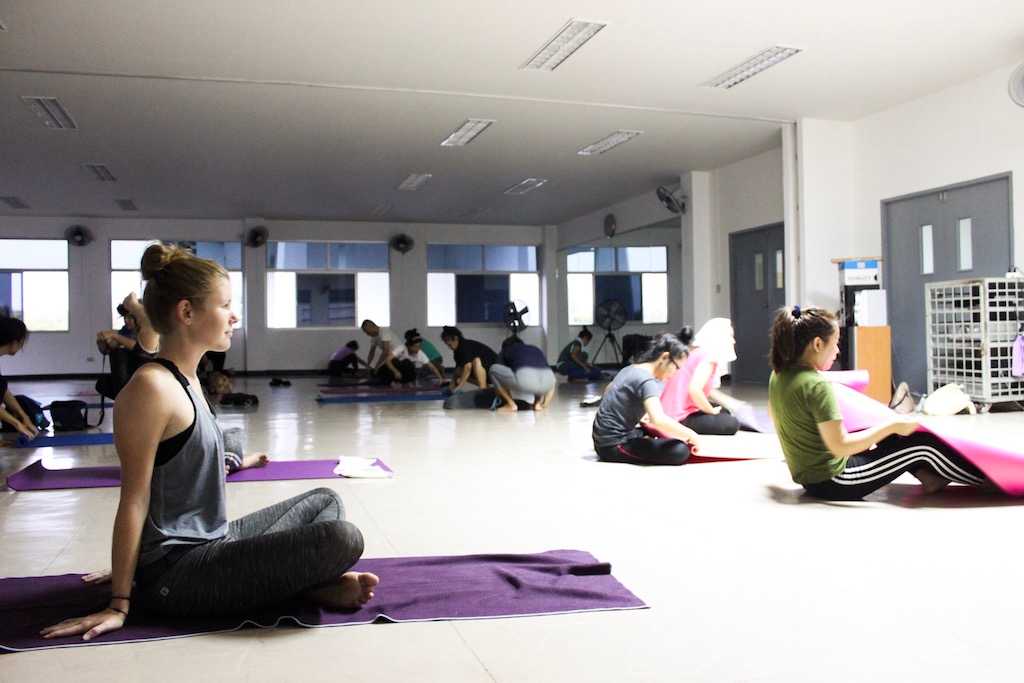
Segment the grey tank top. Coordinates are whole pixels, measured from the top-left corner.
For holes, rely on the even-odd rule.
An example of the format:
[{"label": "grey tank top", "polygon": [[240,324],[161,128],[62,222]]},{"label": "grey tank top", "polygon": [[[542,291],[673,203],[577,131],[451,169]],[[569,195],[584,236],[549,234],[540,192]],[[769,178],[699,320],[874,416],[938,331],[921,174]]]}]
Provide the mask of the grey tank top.
[{"label": "grey tank top", "polygon": [[204,397],[196,393],[174,364],[164,359],[153,359],[172,373],[185,390],[194,408],[195,424],[191,434],[178,453],[162,464],[154,466],[151,482],[149,507],[142,534],[138,566],[142,567],[159,559],[176,547],[202,544],[225,536],[228,528],[225,500],[225,458],[223,436]]}]

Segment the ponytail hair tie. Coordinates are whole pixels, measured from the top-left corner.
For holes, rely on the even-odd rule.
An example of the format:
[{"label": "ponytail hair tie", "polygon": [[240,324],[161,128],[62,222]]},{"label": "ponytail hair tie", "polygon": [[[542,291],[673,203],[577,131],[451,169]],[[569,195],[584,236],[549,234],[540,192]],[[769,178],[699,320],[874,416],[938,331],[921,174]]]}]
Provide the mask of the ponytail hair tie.
[{"label": "ponytail hair tie", "polygon": [[802,311],[799,305],[795,305],[792,310],[792,317],[795,319],[799,319],[801,315]]}]

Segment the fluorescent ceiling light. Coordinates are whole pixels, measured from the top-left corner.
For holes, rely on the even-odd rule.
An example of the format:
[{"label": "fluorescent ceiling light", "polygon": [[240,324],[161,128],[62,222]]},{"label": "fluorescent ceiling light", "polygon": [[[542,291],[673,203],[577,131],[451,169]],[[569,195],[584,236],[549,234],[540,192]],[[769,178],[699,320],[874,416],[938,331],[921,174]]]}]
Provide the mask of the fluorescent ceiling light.
[{"label": "fluorescent ceiling light", "polygon": [[534,178],[527,178],[513,186],[505,190],[503,194],[510,195],[522,195],[534,190],[542,186],[548,182],[548,179],[544,178]]},{"label": "fluorescent ceiling light", "polygon": [[405,191],[415,191],[433,176],[429,173],[424,173],[422,174],[410,174],[397,188],[398,190]]},{"label": "fluorescent ceiling light", "polygon": [[602,154],[617,146],[622,144],[642,134],[644,131],[634,130],[618,130],[604,138],[582,148],[577,151],[577,155],[586,156],[597,155]]},{"label": "fluorescent ceiling light", "polygon": [[386,201],[379,204],[373,208],[371,212],[371,216],[377,218],[382,217],[388,213],[394,206],[389,202]]},{"label": "fluorescent ceiling light", "polygon": [[552,71],[608,24],[571,19],[568,23],[530,58],[520,68],[526,70],[533,70]]},{"label": "fluorescent ceiling light", "polygon": [[113,175],[107,166],[103,164],[87,163],[82,166],[87,170],[94,174],[97,179],[102,182],[116,182],[117,178]]},{"label": "fluorescent ceiling light", "polygon": [[470,118],[444,140],[440,144],[443,146],[464,146],[470,142],[492,124],[495,123],[495,120],[487,119]]},{"label": "fluorescent ceiling light", "polygon": [[730,89],[741,83],[795,55],[801,53],[802,49],[793,47],[781,46],[775,46],[761,52],[739,65],[727,71],[704,83],[703,86],[726,89]]},{"label": "fluorescent ceiling light", "polygon": [[66,109],[55,97],[21,96],[22,100],[28,107],[42,122],[48,129],[76,130],[78,126]]},{"label": "fluorescent ceiling light", "polygon": [[137,206],[132,199],[114,199],[115,202],[119,207],[122,211],[139,211]]},{"label": "fluorescent ceiling light", "polygon": [[17,196],[2,196],[0,200],[6,204],[12,209],[19,210],[24,209],[28,209],[30,206]]}]

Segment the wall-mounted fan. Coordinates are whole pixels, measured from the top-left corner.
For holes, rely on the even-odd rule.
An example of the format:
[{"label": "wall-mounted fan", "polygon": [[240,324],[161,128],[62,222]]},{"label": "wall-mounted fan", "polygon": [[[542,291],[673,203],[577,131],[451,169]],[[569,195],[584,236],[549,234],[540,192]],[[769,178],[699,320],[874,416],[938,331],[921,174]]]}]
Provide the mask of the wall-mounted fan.
[{"label": "wall-mounted fan", "polygon": [[603,225],[604,229],[604,233],[607,238],[612,238],[616,234],[617,228],[617,220],[614,214],[610,213],[605,216]]},{"label": "wall-mounted fan", "polygon": [[394,250],[402,254],[407,253],[413,249],[415,242],[411,236],[403,233],[393,236],[389,241],[389,247]]},{"label": "wall-mounted fan", "polygon": [[674,192],[665,186],[659,186],[656,191],[657,196],[666,209],[675,214],[682,214],[686,212],[686,197],[680,192]]},{"label": "wall-mounted fan", "polygon": [[265,245],[269,236],[269,230],[264,226],[257,226],[248,230],[245,237],[245,242],[247,246],[255,248]]},{"label": "wall-mounted fan", "polygon": [[1024,107],[1024,64],[1021,65],[1015,69],[1011,75],[1009,82],[1009,93],[1012,100],[1021,107]]},{"label": "wall-mounted fan", "polygon": [[72,225],[66,229],[64,234],[67,241],[74,246],[85,246],[93,241],[93,236],[87,227],[80,225]]}]

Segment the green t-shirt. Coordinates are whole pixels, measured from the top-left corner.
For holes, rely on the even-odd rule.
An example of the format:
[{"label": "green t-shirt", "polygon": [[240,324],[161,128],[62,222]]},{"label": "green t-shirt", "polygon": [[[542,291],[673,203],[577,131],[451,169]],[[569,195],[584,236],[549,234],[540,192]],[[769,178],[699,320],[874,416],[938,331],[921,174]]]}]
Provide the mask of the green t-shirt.
[{"label": "green t-shirt", "polygon": [[431,362],[442,357],[440,353],[432,343],[424,339],[421,343],[421,349]]},{"label": "green t-shirt", "polygon": [[796,483],[805,484],[820,483],[843,471],[847,459],[836,457],[824,445],[817,424],[842,419],[830,382],[817,372],[806,368],[792,368],[779,373],[772,372],[769,384],[769,401],[773,419],[792,478]]}]

